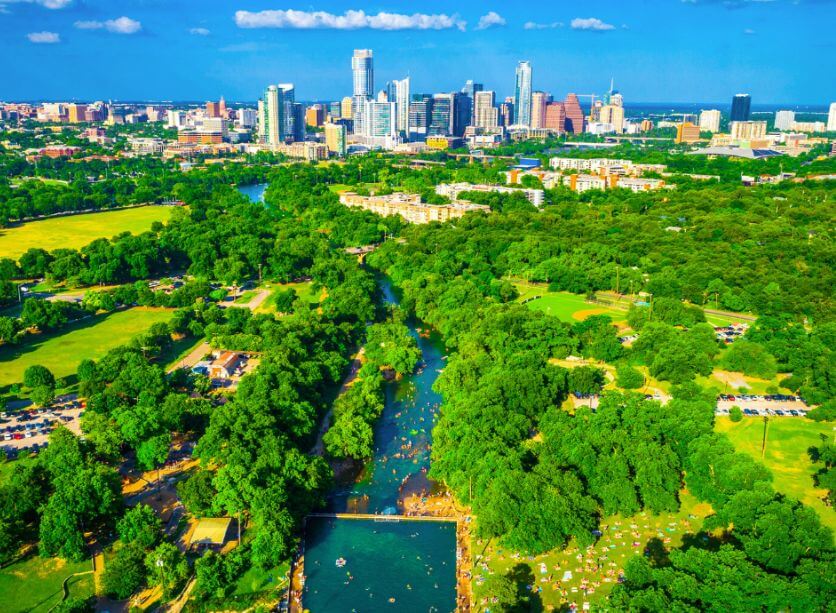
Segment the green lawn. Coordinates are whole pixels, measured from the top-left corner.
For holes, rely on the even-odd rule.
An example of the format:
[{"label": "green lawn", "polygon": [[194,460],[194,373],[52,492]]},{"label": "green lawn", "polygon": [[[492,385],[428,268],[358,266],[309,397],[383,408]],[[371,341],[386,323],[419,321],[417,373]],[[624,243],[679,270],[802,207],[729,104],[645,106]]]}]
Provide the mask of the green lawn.
[{"label": "green lawn", "polygon": [[626,318],[626,311],[600,304],[588,303],[584,296],[565,292],[550,292],[534,287],[529,288],[523,284],[516,284],[521,297],[517,300],[524,300],[530,298],[535,298],[526,303],[528,307],[557,317],[562,320],[571,323],[583,320],[589,316],[598,314],[609,315],[616,322],[624,322]]},{"label": "green lawn", "polygon": [[247,304],[256,296],[257,292],[256,290],[247,290],[239,294],[241,295],[234,300],[234,304]]},{"label": "green lawn", "polygon": [[313,289],[311,281],[298,283],[274,284],[271,289],[271,295],[254,311],[257,313],[276,313],[276,309],[274,301],[276,293],[292,288],[296,291],[298,297],[309,304],[318,304],[320,296]]},{"label": "green lawn", "polygon": [[[90,560],[77,563],[66,562],[56,558],[41,558],[37,556],[32,556],[4,568],[0,569],[0,594],[2,598],[1,610],[8,613],[45,613],[62,600],[62,583],[65,578],[74,573],[89,571],[93,569]],[[94,589],[93,573],[71,578],[69,585],[70,596],[84,598],[93,595]]]},{"label": "green lawn", "polygon": [[736,424],[726,417],[717,417],[715,430],[726,433],[737,449],[764,463],[773,474],[775,489],[812,507],[819,513],[823,523],[836,532],[836,511],[824,505],[821,499],[825,492],[814,487],[812,476],[817,469],[811,462],[807,453],[808,447],[821,445],[820,433],[832,441],[834,435],[833,424],[816,422],[802,418],[786,417],[771,417],[768,424],[766,452],[762,459],[761,450],[763,431],[763,422],[761,418],[745,418]]},{"label": "green lawn", "polygon": [[[704,518],[710,511],[710,505],[697,502],[695,498],[683,492],[681,511],[654,516],[646,511],[627,519],[616,516],[603,519],[599,527],[603,534],[589,550],[580,550],[573,542],[565,550],[557,550],[538,556],[528,556],[515,553],[494,542],[489,543],[473,537],[471,551],[474,560],[473,585],[476,610],[483,611],[484,581],[490,574],[505,573],[522,565],[525,574],[533,577],[534,589],[540,592],[533,597],[541,602],[545,610],[561,610],[561,604],[576,602],[580,611],[584,602],[589,600],[595,610],[606,605],[606,600],[626,562],[634,556],[643,554],[644,547],[651,538],[660,538],[668,548],[679,546],[685,534],[698,532]],[[594,589],[585,597],[580,588],[583,578]],[[566,570],[572,573],[571,579],[563,580]],[[541,564],[545,565],[545,573],[541,572]],[[541,610],[536,604],[531,610]]]},{"label": "green lawn", "polygon": [[0,345],[0,389],[22,381],[25,369],[34,364],[40,364],[50,369],[56,377],[66,377],[75,373],[80,362],[85,359],[98,359],[111,349],[123,344],[135,336],[147,330],[152,324],[168,320],[171,316],[171,310],[139,307],[87,319],[69,326],[55,334],[31,336],[21,345]]},{"label": "green lawn", "polygon": [[148,230],[154,221],[167,221],[175,207],[161,206],[147,206],[143,207],[52,218],[30,222],[0,231],[0,257],[8,257],[16,259],[31,247],[39,247],[49,251],[59,248],[80,248],[99,238],[109,238],[126,231],[138,233]]}]

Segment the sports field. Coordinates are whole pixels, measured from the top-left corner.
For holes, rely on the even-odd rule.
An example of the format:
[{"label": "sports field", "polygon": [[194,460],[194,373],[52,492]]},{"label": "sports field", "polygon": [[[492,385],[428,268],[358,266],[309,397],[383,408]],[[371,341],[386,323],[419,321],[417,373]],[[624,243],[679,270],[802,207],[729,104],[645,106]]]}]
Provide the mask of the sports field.
[{"label": "sports field", "polygon": [[62,600],[62,583],[65,578],[76,573],[85,573],[71,578],[68,583],[70,597],[87,598],[94,594],[94,582],[90,560],[77,563],[67,562],[58,558],[41,558],[35,555],[0,569],[0,592],[2,599],[0,610],[10,613],[47,613]]},{"label": "sports field", "polygon": [[717,417],[715,430],[726,433],[737,449],[764,463],[774,475],[773,485],[776,490],[801,501],[818,512],[824,524],[836,532],[836,511],[824,505],[821,499],[825,492],[816,488],[811,477],[820,467],[812,464],[807,453],[808,447],[821,445],[821,434],[832,442],[834,434],[833,425],[829,423],[815,422],[804,418],[786,417],[771,417],[768,423],[766,452],[762,459],[761,450],[764,423],[761,418],[745,418],[736,424],[726,417]]},{"label": "sports field", "polygon": [[131,309],[86,319],[56,333],[28,337],[24,343],[14,346],[6,345],[0,346],[0,390],[11,384],[22,382],[24,370],[34,364],[40,364],[50,369],[57,378],[74,374],[83,359],[99,359],[109,350],[125,343],[132,338],[145,331],[154,323],[168,320],[171,316],[171,310],[138,307]]},{"label": "sports field", "polygon": [[30,248],[37,247],[49,251],[59,248],[80,248],[99,238],[110,238],[123,232],[139,233],[149,230],[154,221],[168,221],[175,207],[163,206],[146,206],[142,207],[58,217],[29,222],[13,227],[0,230],[0,258],[7,257],[16,259]]},{"label": "sports field", "polygon": [[529,288],[522,284],[517,284],[517,288],[520,293],[519,301],[526,300],[527,307],[555,316],[564,321],[571,323],[582,321],[590,316],[601,314],[610,316],[615,323],[624,323],[626,319],[626,309],[620,309],[601,304],[587,302],[584,296],[567,292],[551,292],[545,291],[540,288]]}]

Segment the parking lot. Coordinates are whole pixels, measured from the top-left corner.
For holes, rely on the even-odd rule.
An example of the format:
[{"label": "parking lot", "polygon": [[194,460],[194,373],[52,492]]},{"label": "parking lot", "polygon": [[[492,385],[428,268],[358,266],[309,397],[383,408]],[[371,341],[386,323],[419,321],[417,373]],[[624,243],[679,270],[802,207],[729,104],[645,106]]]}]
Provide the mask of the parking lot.
[{"label": "parking lot", "polygon": [[[715,415],[728,415],[732,406],[739,406],[746,417],[773,416],[802,417],[811,409],[802,399],[796,396],[784,395],[729,395],[723,394],[718,397]],[[599,398],[598,394],[585,394],[573,392],[571,396],[574,407],[577,408],[583,406],[597,410]],[[665,405],[671,398],[664,394],[657,393],[653,395],[647,394],[644,398],[656,400]]]},{"label": "parking lot", "polygon": [[77,400],[75,394],[59,398],[48,408],[30,408],[9,412],[0,413],[0,447],[8,457],[13,458],[22,450],[37,450],[47,446],[49,433],[59,425],[63,425],[76,434],[81,434],[79,418],[84,413],[84,403]]},{"label": "parking lot", "polygon": [[788,395],[751,395],[747,394],[737,395],[729,395],[723,394],[718,397],[717,406],[715,413],[719,415],[727,415],[732,406],[740,407],[745,416],[778,416],[803,417],[811,409],[800,397]]}]

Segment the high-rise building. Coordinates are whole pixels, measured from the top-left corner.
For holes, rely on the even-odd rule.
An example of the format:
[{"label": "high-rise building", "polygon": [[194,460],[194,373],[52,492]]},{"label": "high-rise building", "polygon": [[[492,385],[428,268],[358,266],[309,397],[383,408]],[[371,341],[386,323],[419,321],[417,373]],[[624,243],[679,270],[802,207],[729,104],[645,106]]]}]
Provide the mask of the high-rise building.
[{"label": "high-rise building", "polygon": [[836,132],[836,102],[831,102],[829,109],[827,124],[827,132]]},{"label": "high-rise building", "polygon": [[545,118],[546,106],[550,100],[550,95],[544,92],[536,91],[532,93],[531,100],[531,121],[530,126],[533,128],[545,128]]},{"label": "high-rise building", "polygon": [[206,117],[213,118],[217,118],[221,117],[221,102],[206,101],[205,113]]},{"label": "high-rise building", "polygon": [[566,118],[565,108],[563,102],[551,102],[546,106],[545,115],[545,122],[543,127],[558,134],[563,134],[566,130],[565,124]]},{"label": "high-rise building", "polygon": [[730,135],[733,140],[754,140],[763,139],[766,135],[767,121],[732,121],[730,125]]},{"label": "high-rise building", "polygon": [[504,102],[500,105],[499,112],[501,125],[505,126],[509,126],[513,124],[515,119],[515,112],[513,98],[507,97]]},{"label": "high-rise building", "polygon": [[584,132],[585,122],[584,114],[576,94],[572,93],[566,95],[564,103],[565,113],[565,131],[574,134],[580,134]]},{"label": "high-rise building", "polygon": [[699,126],[701,131],[716,132],[720,132],[721,111],[714,109],[701,111],[699,118]]},{"label": "high-rise building", "polygon": [[608,124],[612,126],[613,131],[618,134],[622,133],[624,128],[624,107],[608,104],[601,107],[599,113],[599,121],[604,124]]},{"label": "high-rise building", "polygon": [[338,119],[342,117],[341,108],[341,102],[330,102],[327,107],[327,111],[331,118]]},{"label": "high-rise building", "polygon": [[692,123],[688,122],[683,122],[678,124],[677,123],[675,143],[679,144],[684,143],[690,144],[699,141],[700,137],[700,128]]},{"label": "high-rise building", "polygon": [[467,116],[467,120],[466,125],[475,125],[475,97],[477,93],[484,90],[483,84],[474,82],[473,80],[467,80],[461,91],[462,95],[466,98],[461,103],[466,106],[465,113]]},{"label": "high-rise building", "polygon": [[792,130],[792,125],[795,121],[795,115],[794,111],[788,110],[780,110],[776,112],[775,117],[774,126],[776,130],[783,131]]},{"label": "high-rise building", "polygon": [[167,127],[180,129],[185,127],[187,123],[187,114],[185,111],[173,110],[167,110]]},{"label": "high-rise building", "polygon": [[365,107],[364,102],[373,98],[374,88],[373,52],[369,49],[355,49],[352,59],[353,87],[353,107],[354,133],[363,133],[362,121]]},{"label": "high-rise building", "polygon": [[258,137],[260,142],[274,148],[290,140],[301,141],[305,139],[305,110],[303,105],[294,102],[295,89],[293,84],[286,83],[268,86],[263,97],[258,103]]},{"label": "high-rise building", "polygon": [[258,114],[256,110],[249,108],[241,108],[236,111],[236,124],[244,128],[251,128],[257,124],[258,118]]},{"label": "high-rise building", "polygon": [[410,141],[421,141],[425,139],[428,133],[430,116],[431,116],[432,96],[425,94],[414,94],[409,104],[408,129],[408,137]]},{"label": "high-rise building", "polygon": [[498,126],[498,110],[495,106],[495,93],[492,91],[477,91],[474,95],[474,102],[473,125],[482,128],[494,128]]},{"label": "high-rise building", "polygon": [[69,104],[67,108],[68,122],[71,123],[81,123],[87,121],[87,106],[83,104]]},{"label": "high-rise building", "polygon": [[259,117],[258,126],[258,136],[260,142],[273,148],[277,147],[284,142],[284,106],[282,103],[282,94],[280,89],[274,85],[270,85],[266,90],[262,99],[258,100],[258,113]]},{"label": "high-rise building", "polygon": [[320,104],[314,104],[306,109],[305,114],[305,122],[307,126],[318,127],[323,125],[325,120],[325,108]]},{"label": "high-rise building", "polygon": [[442,135],[449,135],[453,134],[454,110],[454,98],[453,94],[436,94],[432,96],[432,103],[430,111],[428,133],[429,136]]},{"label": "high-rise building", "polygon": [[531,126],[532,84],[532,70],[530,62],[526,61],[522,61],[518,63],[516,70],[516,82],[514,102],[515,116],[514,123],[518,125]]},{"label": "high-rise building", "polygon": [[733,97],[730,118],[731,121],[748,121],[750,116],[751,99],[749,94],[737,94]]},{"label": "high-rise building", "polygon": [[330,152],[344,158],[347,150],[346,143],[346,126],[342,124],[335,124],[329,123],[324,125],[325,140],[326,146]]},{"label": "high-rise building", "polygon": [[398,133],[408,133],[409,124],[410,79],[410,77],[392,81],[391,94],[389,100],[395,102],[397,106],[396,111],[396,129]]},{"label": "high-rise building", "polygon": [[653,129],[654,127],[653,121],[648,119],[643,119],[641,122],[640,126],[640,130],[643,132],[647,132]]},{"label": "high-rise building", "polygon": [[385,101],[379,101],[365,100],[363,114],[361,124],[363,128],[362,136],[371,139],[376,139],[376,144],[386,145],[397,138],[396,121],[396,103]]},{"label": "high-rise building", "polygon": [[351,119],[353,116],[353,102],[352,97],[346,96],[341,100],[340,105],[341,109],[340,116],[346,119]]}]

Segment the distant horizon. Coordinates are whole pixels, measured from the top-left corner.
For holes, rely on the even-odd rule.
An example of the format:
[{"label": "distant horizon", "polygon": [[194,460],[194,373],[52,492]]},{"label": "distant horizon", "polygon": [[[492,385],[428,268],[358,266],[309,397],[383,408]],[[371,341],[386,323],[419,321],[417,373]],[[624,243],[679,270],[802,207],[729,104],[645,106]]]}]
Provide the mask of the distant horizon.
[{"label": "distant horizon", "polygon": [[[87,104],[97,102],[105,102],[122,105],[160,104],[176,106],[188,105],[201,106],[210,101],[219,101],[219,97],[214,99],[166,99],[144,98],[133,99],[73,98],[29,99],[0,99],[0,103],[26,104],[61,103],[68,103]],[[834,101],[819,103],[794,103],[776,102],[758,103],[752,102],[751,113],[768,113],[777,110],[796,110],[803,109],[803,112],[828,114],[829,106]],[[730,102],[724,103],[719,102],[649,101],[635,101],[625,100],[624,107],[628,112],[631,108],[644,107],[660,107],[671,106],[673,111],[678,107],[699,107],[706,109],[728,110],[731,106]],[[338,102],[343,98],[314,99],[306,100],[301,98],[297,101],[303,104],[324,104]],[[254,107],[257,103],[257,99],[249,100],[240,100],[224,98],[225,102],[229,105],[250,105]],[[582,100],[581,105],[585,108],[589,103]],[[555,98],[555,102],[563,99]]]}]

